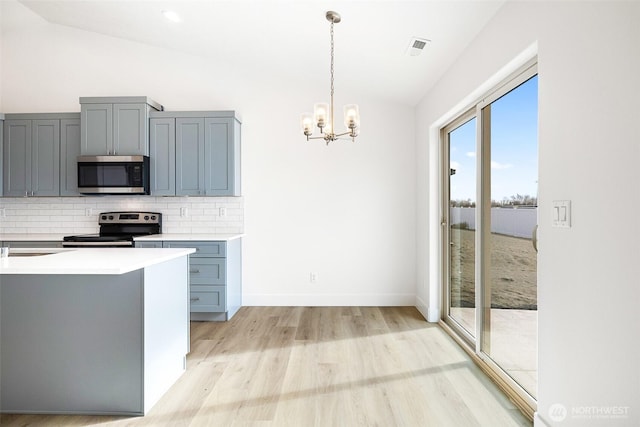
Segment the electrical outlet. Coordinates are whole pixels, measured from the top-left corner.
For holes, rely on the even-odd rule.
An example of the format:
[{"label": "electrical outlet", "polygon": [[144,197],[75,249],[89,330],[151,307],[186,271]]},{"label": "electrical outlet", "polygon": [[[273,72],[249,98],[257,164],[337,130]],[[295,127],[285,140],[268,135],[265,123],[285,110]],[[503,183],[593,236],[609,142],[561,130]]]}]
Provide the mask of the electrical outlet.
[{"label": "electrical outlet", "polygon": [[317,283],[318,279],[318,273],[314,272],[311,272],[310,275],[310,283]]},{"label": "electrical outlet", "polygon": [[226,207],[223,207],[219,208],[219,216],[222,217],[226,217],[227,213],[227,209]]},{"label": "electrical outlet", "polygon": [[6,213],[5,208],[0,208],[0,217],[4,218],[5,216],[6,218]]},{"label": "electrical outlet", "polygon": [[180,210],[180,215],[181,217],[185,217],[188,216],[188,211],[187,207],[181,207]]},{"label": "electrical outlet", "polygon": [[90,216],[93,214],[92,209],[93,208],[86,208],[85,211],[85,216],[89,217]]}]

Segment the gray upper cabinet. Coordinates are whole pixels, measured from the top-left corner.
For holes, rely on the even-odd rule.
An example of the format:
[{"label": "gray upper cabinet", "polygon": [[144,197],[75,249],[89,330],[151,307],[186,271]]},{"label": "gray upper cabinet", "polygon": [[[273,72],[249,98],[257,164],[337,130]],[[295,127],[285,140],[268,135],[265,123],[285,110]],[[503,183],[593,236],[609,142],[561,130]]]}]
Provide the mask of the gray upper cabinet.
[{"label": "gray upper cabinet", "polygon": [[80,97],[81,109],[81,155],[149,155],[149,117],[150,111],[162,110],[163,106],[146,97]]},{"label": "gray upper cabinet", "polygon": [[168,196],[176,194],[176,182],[175,175],[176,165],[175,160],[176,146],[175,119],[171,118],[154,118],[150,120],[150,166],[151,194],[158,196]]},{"label": "gray upper cabinet", "polygon": [[0,196],[4,195],[3,194],[3,171],[2,173],[3,167],[3,138],[4,134],[3,130],[4,126],[4,115],[0,113]]},{"label": "gray upper cabinet", "polygon": [[77,158],[80,154],[80,118],[75,119],[64,119],[60,121],[60,196],[77,196],[82,195],[78,192],[77,181]]},{"label": "gray upper cabinet", "polygon": [[31,188],[31,141],[32,137],[31,124],[31,120],[10,120],[5,120],[3,132],[4,134],[3,141],[4,145],[3,150],[3,196],[24,196],[28,195]]},{"label": "gray upper cabinet", "polygon": [[[164,112],[151,114],[151,134],[150,143],[152,164],[154,157],[159,156],[156,165],[151,167],[152,194],[157,195],[204,196],[240,196],[240,122],[233,111],[197,111],[195,112]],[[170,139],[171,123],[174,123],[175,139]],[[172,166],[170,154],[173,146],[175,159]],[[175,181],[174,190],[170,190],[171,180]]]},{"label": "gray upper cabinet", "polygon": [[240,133],[239,122],[232,118],[205,118],[205,194],[212,196],[224,196],[239,195],[240,179],[240,138],[235,136]]},{"label": "gray upper cabinet", "polygon": [[13,119],[6,119],[4,128],[3,169],[3,196],[59,196],[60,167],[60,133],[59,135],[60,121],[53,119],[35,119],[31,120]]},{"label": "gray upper cabinet", "polygon": [[205,161],[204,154],[205,140],[204,136],[205,132],[203,118],[176,118],[176,195],[199,196],[205,196]]},{"label": "gray upper cabinet", "polygon": [[75,165],[80,143],[80,115],[76,113],[43,113],[41,114],[7,114],[3,129],[2,170],[3,195],[7,197],[77,195],[73,190],[77,173]]}]

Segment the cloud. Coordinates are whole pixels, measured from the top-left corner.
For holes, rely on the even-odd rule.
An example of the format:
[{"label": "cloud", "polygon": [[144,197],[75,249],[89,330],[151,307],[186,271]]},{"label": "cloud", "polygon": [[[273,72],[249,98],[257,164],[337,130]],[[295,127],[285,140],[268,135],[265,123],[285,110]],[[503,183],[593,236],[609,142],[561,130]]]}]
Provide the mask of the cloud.
[{"label": "cloud", "polygon": [[512,168],[514,166],[511,164],[502,164],[496,161],[491,161],[491,168],[494,169],[499,170]]},{"label": "cloud", "polygon": [[456,170],[460,169],[460,163],[459,163],[455,161],[451,161],[450,164],[450,168],[452,169],[456,169]]},{"label": "cloud", "polygon": [[468,152],[467,151],[466,156],[474,158],[476,157],[476,152]]}]

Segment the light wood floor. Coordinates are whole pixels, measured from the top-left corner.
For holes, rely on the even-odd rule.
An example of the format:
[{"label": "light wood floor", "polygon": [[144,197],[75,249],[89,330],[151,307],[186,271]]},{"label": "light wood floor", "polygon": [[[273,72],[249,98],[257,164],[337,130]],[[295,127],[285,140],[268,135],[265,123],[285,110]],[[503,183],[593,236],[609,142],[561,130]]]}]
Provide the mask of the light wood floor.
[{"label": "light wood floor", "polygon": [[10,426],[83,426],[88,425],[121,426],[323,426],[420,426],[451,427],[489,426],[496,427],[532,425],[480,370],[448,335],[437,325],[426,323],[414,307],[243,307],[231,321],[224,323],[194,322],[191,326],[191,351],[186,372],[146,417],[13,415],[3,413],[0,424]]}]

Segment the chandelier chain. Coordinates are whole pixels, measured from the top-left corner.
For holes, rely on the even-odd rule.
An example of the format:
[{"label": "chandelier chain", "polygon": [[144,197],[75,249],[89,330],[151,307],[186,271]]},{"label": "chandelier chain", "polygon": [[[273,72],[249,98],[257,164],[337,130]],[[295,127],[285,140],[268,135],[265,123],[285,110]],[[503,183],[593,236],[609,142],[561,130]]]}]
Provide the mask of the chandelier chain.
[{"label": "chandelier chain", "polygon": [[330,28],[330,35],[331,41],[330,45],[331,49],[331,56],[330,69],[331,79],[330,84],[330,95],[331,101],[330,110],[331,118],[330,116],[331,124],[331,133],[334,133],[335,126],[334,119],[334,21],[331,21]]}]

